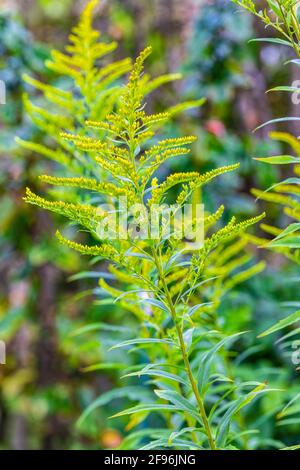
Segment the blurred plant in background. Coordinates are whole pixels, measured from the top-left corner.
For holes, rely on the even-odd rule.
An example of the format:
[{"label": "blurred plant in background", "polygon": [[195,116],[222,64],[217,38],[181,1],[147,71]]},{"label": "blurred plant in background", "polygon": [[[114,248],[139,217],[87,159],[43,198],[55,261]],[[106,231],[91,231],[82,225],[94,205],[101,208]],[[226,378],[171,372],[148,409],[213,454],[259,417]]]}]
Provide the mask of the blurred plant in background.
[{"label": "blurred plant in background", "polygon": [[[24,184],[28,184],[42,167],[40,162],[31,154],[27,159],[19,158],[19,151],[14,139],[16,134],[25,138],[36,138],[39,134],[25,115],[21,97],[27,88],[21,78],[24,73],[34,73],[48,80],[54,78],[44,69],[44,62],[48,55],[48,48],[40,43],[35,43],[31,35],[21,24],[19,18],[5,13],[0,18],[0,40],[1,54],[0,75],[6,86],[7,94],[7,104],[0,107],[1,137],[0,141],[1,161],[1,193],[0,198],[1,216],[1,264],[0,311],[0,336],[7,342],[8,356],[7,365],[1,371],[1,440],[11,448],[48,447],[53,446],[53,437],[56,433],[63,443],[67,433],[69,415],[71,409],[67,384],[61,377],[68,372],[61,362],[61,339],[56,314],[61,309],[72,317],[80,312],[80,303],[77,309],[70,305],[68,298],[75,291],[66,284],[61,273],[62,268],[66,274],[80,266],[78,259],[65,251],[56,249],[46,234],[40,236],[40,229],[48,226],[51,231],[51,219],[43,216],[33,217],[31,212],[19,203]],[[33,248],[31,242],[32,238],[36,239],[37,245]],[[64,288],[68,294],[66,298]]]},{"label": "blurred plant in background", "polygon": [[[46,167],[34,153],[27,153],[27,159],[19,158],[20,152],[14,140],[15,135],[28,139],[37,139],[41,142],[44,136],[25,116],[22,100],[23,93],[30,90],[22,80],[23,74],[33,73],[49,82],[54,82],[55,76],[44,68],[44,62],[49,56],[48,48],[33,41],[31,34],[22,27],[19,20],[5,13],[0,20],[2,58],[0,74],[7,87],[7,104],[0,107],[1,131],[1,240],[0,333],[7,344],[8,360],[6,367],[1,370],[1,438],[6,445],[15,448],[65,446],[70,434],[70,420],[75,419],[78,414],[80,400],[84,400],[85,388],[80,389],[81,376],[77,379],[73,368],[82,355],[80,345],[67,341],[70,326],[74,327],[82,312],[89,316],[88,302],[79,298],[76,303],[69,301],[76,292],[75,286],[68,283],[65,276],[83,266],[75,255],[53,245],[51,234],[52,223],[50,218],[40,214],[36,217],[20,203],[23,187],[31,182],[40,171],[45,171]],[[32,246],[31,239],[36,239],[36,247]],[[87,350],[84,355],[87,361],[89,357]]]}]

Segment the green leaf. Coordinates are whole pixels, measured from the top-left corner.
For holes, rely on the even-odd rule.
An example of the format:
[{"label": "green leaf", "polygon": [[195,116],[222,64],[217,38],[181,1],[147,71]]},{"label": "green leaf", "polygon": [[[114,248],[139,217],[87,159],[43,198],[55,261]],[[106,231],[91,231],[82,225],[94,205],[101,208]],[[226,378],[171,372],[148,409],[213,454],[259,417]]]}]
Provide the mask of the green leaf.
[{"label": "green leaf", "polygon": [[170,444],[168,439],[166,438],[162,438],[154,441],[140,448],[139,450],[150,450],[154,449],[156,450],[162,447],[170,448],[175,447],[176,450],[186,449],[191,450],[197,449],[200,450],[204,450],[202,449],[204,448],[197,444],[192,441],[180,439],[176,439]]},{"label": "green leaf", "polygon": [[296,328],[294,329],[288,333],[281,337],[276,341],[276,344],[279,344],[281,342],[285,341],[285,340],[290,338],[296,335],[299,335],[300,333],[300,328]]},{"label": "green leaf", "polygon": [[[279,413],[278,412],[277,418],[280,419],[285,416],[287,416],[295,413],[295,406],[292,406],[294,402],[298,400],[298,402],[300,402],[300,393],[299,393],[291,399]],[[299,412],[300,410],[300,403],[298,403],[297,404],[296,412]]]},{"label": "green leaf", "polygon": [[95,278],[100,279],[98,278],[110,279],[114,279],[114,277],[112,274],[104,272],[90,271],[83,271],[69,277],[68,280],[69,281],[75,281],[83,279]]},{"label": "green leaf", "polygon": [[124,364],[122,363],[114,363],[104,362],[106,363],[101,363],[95,364],[82,368],[82,371],[85,372],[91,372],[99,370],[109,370],[124,369]]},{"label": "green leaf", "polygon": [[117,344],[110,348],[110,350],[111,350],[128,346],[134,345],[147,344],[154,343],[163,344],[174,345],[174,342],[171,340],[165,339],[145,338],[138,338],[136,339],[128,340]]},{"label": "green leaf", "polygon": [[185,398],[177,392],[172,390],[154,390],[155,393],[159,398],[164,399],[171,402],[176,408],[176,410],[184,411],[190,414],[191,415],[196,419],[201,422],[200,418],[199,413],[196,407],[192,404]]},{"label": "green leaf", "polygon": [[299,87],[289,86],[279,86],[272,88],[267,91],[268,92],[279,91],[296,92],[300,92],[300,88]]},{"label": "green leaf", "polygon": [[80,427],[89,415],[96,409],[102,406],[106,405],[113,400],[123,398],[127,398],[133,401],[138,401],[143,400],[150,399],[151,395],[148,391],[136,386],[131,386],[118,389],[111,390],[103,394],[91,403],[81,415],[77,421],[76,426]]},{"label": "green leaf", "polygon": [[300,417],[296,418],[291,418],[283,420],[276,424],[277,427],[285,426],[298,425],[300,424]]},{"label": "green leaf", "polygon": [[226,444],[226,440],[228,435],[230,424],[232,417],[241,409],[252,402],[259,394],[264,393],[272,390],[266,388],[265,390],[266,384],[259,384],[255,389],[250,392],[245,396],[240,397],[236,400],[233,403],[228,409],[224,416],[221,418],[221,423],[218,428],[216,438],[216,443],[218,447],[222,448]]},{"label": "green leaf", "polygon": [[278,38],[254,38],[250,40],[249,39],[249,43],[254,42],[266,42],[283,45],[290,47],[293,47],[292,43],[288,41]]},{"label": "green leaf", "polygon": [[300,320],[300,309],[292,314],[278,322],[270,328],[264,332],[259,335],[258,338],[264,337],[268,335],[278,331],[282,329],[295,323]]},{"label": "green leaf", "polygon": [[272,241],[267,245],[270,247],[283,247],[287,248],[294,249],[300,248],[300,236],[294,235],[296,236],[290,236],[277,241]]},{"label": "green leaf", "polygon": [[294,157],[289,155],[278,155],[280,156],[275,156],[263,158],[254,158],[254,160],[274,165],[278,165],[295,163],[298,164],[300,163],[300,159],[298,157]]},{"label": "green leaf", "polygon": [[291,63],[296,64],[294,65],[300,66],[300,59],[292,59],[287,61],[286,60],[285,65]]},{"label": "green leaf", "polygon": [[189,308],[186,315],[189,316],[191,316],[198,311],[201,307],[206,306],[210,306],[213,304],[210,302],[205,302],[207,303],[202,303],[194,305],[194,306]]},{"label": "green leaf", "polygon": [[294,235],[292,236],[290,235],[300,230],[300,223],[292,223],[275,238],[268,244],[268,246],[273,247],[280,247],[299,248],[300,246],[300,235]]},{"label": "green leaf", "polygon": [[167,307],[163,302],[158,300],[158,299],[147,298],[143,298],[142,300],[141,298],[141,302],[145,302],[150,304],[168,313],[169,313],[169,311]]},{"label": "green leaf", "polygon": [[278,118],[270,120],[257,127],[254,131],[256,131],[270,124],[281,122],[295,121],[299,121],[300,119],[300,117],[285,117],[281,118]]},{"label": "green leaf", "polygon": [[121,445],[118,448],[118,450],[123,450],[134,449],[138,447],[138,442],[145,437],[154,438],[160,435],[160,429],[156,428],[147,428],[145,429],[141,429],[137,431],[133,432],[128,435],[126,435],[122,441]]},{"label": "green leaf", "polygon": [[154,262],[153,258],[148,255],[144,254],[145,253],[141,253],[133,252],[132,249],[134,248],[130,248],[127,252],[126,250],[125,256],[131,257],[135,257],[140,259],[144,259],[148,261]]},{"label": "green leaf", "polygon": [[[279,182],[274,184],[265,190],[264,193],[268,192],[272,190],[276,187],[284,185],[288,185],[293,184],[300,185],[300,178],[292,177]],[[257,200],[260,199],[258,195]],[[299,162],[300,164],[300,161]]]},{"label": "green leaf", "polygon": [[182,297],[186,296],[186,295],[195,290],[200,286],[216,279],[217,279],[217,276],[216,276],[209,278],[205,279],[202,281],[193,286],[187,290],[182,294]]},{"label": "green leaf", "polygon": [[280,8],[279,8],[277,3],[270,0],[267,0],[268,4],[271,8],[275,14],[277,16],[282,19],[282,14]]},{"label": "green leaf", "polygon": [[113,303],[117,303],[121,300],[130,295],[143,292],[148,293],[152,293],[152,291],[150,290],[148,290],[140,288],[138,289],[134,289],[124,292],[123,291],[120,295],[115,298],[114,297]]},{"label": "green leaf", "polygon": [[300,449],[300,444],[296,445],[283,448],[280,450],[296,450]]},{"label": "green leaf", "polygon": [[297,231],[300,230],[300,223],[292,223],[285,229],[275,238],[269,243],[273,244],[272,243],[285,237],[288,235]]},{"label": "green leaf", "polygon": [[189,386],[189,383],[184,379],[176,374],[173,374],[162,370],[156,369],[150,369],[150,370],[145,368],[140,371],[135,372],[127,374],[122,377],[127,377],[138,376],[136,377],[145,376],[153,376],[165,378],[176,382],[181,383],[186,386]]},{"label": "green leaf", "polygon": [[119,417],[133,414],[142,412],[163,411],[176,411],[176,407],[173,405],[158,404],[154,403],[155,404],[151,403],[147,404],[144,404],[135,406],[127,409],[115,414],[109,418],[115,418]]},{"label": "green leaf", "polygon": [[198,374],[198,380],[202,391],[206,384],[207,384],[209,372],[215,355],[226,343],[231,341],[235,339],[239,336],[247,332],[240,332],[224,338],[219,342],[210,350],[202,356],[199,367]]},{"label": "green leaf", "polygon": [[86,325],[75,330],[70,333],[70,336],[75,337],[73,336],[78,336],[83,334],[100,330],[101,331],[108,331],[120,333],[129,333],[133,334],[134,333],[132,329],[125,327],[117,325],[112,325],[107,323],[97,322],[98,323],[94,323],[87,325]]},{"label": "green leaf", "polygon": [[187,427],[182,429],[181,429],[178,431],[176,431],[172,432],[168,440],[169,443],[171,444],[173,440],[178,438],[180,436],[184,435],[184,434],[193,432],[197,430],[197,428],[193,427]]}]

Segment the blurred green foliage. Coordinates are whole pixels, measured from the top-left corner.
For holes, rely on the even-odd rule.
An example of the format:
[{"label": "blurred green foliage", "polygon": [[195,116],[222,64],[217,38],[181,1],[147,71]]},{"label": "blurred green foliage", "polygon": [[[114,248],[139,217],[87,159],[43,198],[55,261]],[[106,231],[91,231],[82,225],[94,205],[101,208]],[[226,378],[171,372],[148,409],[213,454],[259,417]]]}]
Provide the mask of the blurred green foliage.
[{"label": "blurred green foliage", "polygon": [[[108,448],[121,446],[126,432],[126,420],[110,421],[107,417],[138,399],[130,388],[115,396],[104,395],[117,385],[125,355],[117,352],[113,362],[122,364],[113,371],[99,370],[83,372],[90,364],[110,362],[110,355],[107,350],[112,341],[125,339],[127,332],[135,327],[130,315],[126,315],[115,305],[105,305],[100,288],[95,288],[95,279],[102,267],[90,267],[71,252],[58,246],[52,236],[53,226],[50,218],[33,212],[22,203],[23,187],[34,182],[36,175],[44,172],[45,166],[33,154],[24,159],[14,142],[15,135],[28,139],[42,136],[23,114],[22,95],[28,88],[21,79],[23,72],[33,74],[47,83],[57,83],[54,76],[43,65],[52,44],[44,45],[51,38],[61,50],[69,28],[79,13],[77,2],[59,2],[52,0],[32,1],[30,18],[25,14],[32,33],[22,25],[19,16],[0,15],[0,78],[6,82],[8,99],[6,106],[0,106],[0,170],[0,249],[0,338],[8,342],[8,363],[0,368],[0,448]],[[247,40],[253,36],[253,25],[249,18],[237,16],[236,9],[222,0],[200,3],[192,1],[183,2],[186,16],[182,15],[181,2],[171,0],[166,8],[162,0],[155,2],[155,8],[147,1],[113,1],[103,5],[103,11],[108,14],[97,18],[107,35],[121,42],[121,54],[134,54],[147,43],[153,44],[153,53],[150,66],[154,72],[165,72],[166,64],[171,72],[180,65],[186,77],[184,86],[170,85],[163,93],[157,91],[150,105],[159,111],[162,103],[169,103],[174,93],[192,99],[207,96],[207,104],[201,112],[191,112],[188,117],[179,119],[176,125],[178,134],[197,134],[199,138],[193,158],[193,167],[177,164],[177,169],[205,171],[215,167],[240,161],[242,166],[239,175],[212,185],[212,191],[204,197],[209,209],[215,209],[221,199],[229,208],[228,215],[252,215],[256,209],[255,201],[248,195],[251,187],[268,187],[276,181],[279,173],[267,165],[263,166],[253,162],[252,157],[269,155],[279,149],[279,144],[266,142],[266,133],[252,134],[252,129],[285,105],[282,100],[265,99],[263,85],[257,97],[253,91],[259,81],[268,84],[266,73],[271,67],[261,63],[259,47],[247,45]],[[292,349],[276,342],[280,335],[261,339],[257,348],[256,336],[282,316],[281,304],[295,298],[294,280],[297,271],[279,256],[259,250],[252,250],[255,257],[267,259],[269,268],[263,273],[232,290],[219,307],[219,314],[225,330],[230,334],[237,329],[251,329],[252,333],[238,346],[245,352],[244,359],[234,365],[236,376],[244,379],[264,380],[267,375],[270,386],[287,389],[289,396],[276,395],[266,396],[248,409],[247,419],[251,427],[259,426],[264,432],[260,440],[254,435],[250,438],[252,448],[271,448],[300,442],[299,417],[290,422],[282,423],[275,417],[286,401],[296,395],[299,383],[291,357]],[[76,334],[76,329],[85,324],[108,321],[127,326],[116,331],[105,328]],[[76,426],[77,417],[99,396],[103,407],[97,407],[83,422]],[[272,224],[282,220],[281,210],[267,206]],[[94,274],[82,276],[70,283],[66,278],[75,272],[92,270]],[[271,66],[275,78],[283,74],[279,63]],[[152,416],[143,426],[154,427],[160,424]],[[129,357],[127,366],[131,365],[137,358]],[[168,19],[160,14],[168,9]],[[251,104],[263,102],[262,108]]]}]

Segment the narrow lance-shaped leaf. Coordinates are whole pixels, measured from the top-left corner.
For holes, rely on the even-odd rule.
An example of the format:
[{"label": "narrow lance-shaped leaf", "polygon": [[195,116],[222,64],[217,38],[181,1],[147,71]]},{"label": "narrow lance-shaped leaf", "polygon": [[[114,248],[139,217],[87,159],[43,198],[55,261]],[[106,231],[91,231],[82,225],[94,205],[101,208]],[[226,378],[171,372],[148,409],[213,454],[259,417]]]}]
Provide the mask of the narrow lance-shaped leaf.
[{"label": "narrow lance-shaped leaf", "polygon": [[294,324],[299,321],[300,321],[300,309],[292,314],[281,320],[264,332],[257,337],[261,338],[281,330],[289,326]]}]

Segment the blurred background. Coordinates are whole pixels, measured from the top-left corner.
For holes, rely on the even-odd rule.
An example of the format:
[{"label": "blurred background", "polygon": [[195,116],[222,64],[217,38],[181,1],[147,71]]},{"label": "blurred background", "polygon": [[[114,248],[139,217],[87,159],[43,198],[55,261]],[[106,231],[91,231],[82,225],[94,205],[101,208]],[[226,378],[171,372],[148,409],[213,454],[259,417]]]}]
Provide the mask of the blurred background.
[{"label": "blurred background", "polygon": [[[7,86],[7,104],[0,106],[0,337],[7,344],[7,364],[0,366],[0,449],[96,449],[118,447],[124,438],[124,424],[107,419],[127,398],[117,398],[104,407],[96,409],[82,427],[75,424],[81,413],[92,401],[118,383],[120,371],[82,371],[103,356],[111,331],[89,333],[83,337],[72,336],[72,331],[86,323],[114,317],[114,323],[130,326],[130,320],[116,306],[105,307],[93,302],[97,295],[96,280],[73,275],[92,269],[87,260],[58,245],[54,237],[55,221],[48,213],[34,210],[22,201],[25,186],[35,186],[36,175],[44,173],[44,162],[34,154],[26,154],[16,146],[14,136],[35,140],[44,138],[26,116],[22,102],[23,92],[35,92],[21,80],[26,72],[47,83],[56,83],[57,77],[43,66],[52,48],[62,50],[66,43],[71,27],[75,25],[85,1],[64,0],[0,0],[0,78]],[[255,162],[252,157],[265,156],[281,150],[278,143],[268,138],[269,126],[253,133],[255,127],[271,118],[295,112],[294,106],[286,94],[265,94],[266,89],[279,84],[289,84],[297,78],[297,69],[281,65],[288,57],[285,48],[266,43],[248,43],[250,38],[271,35],[249,16],[240,13],[226,0],[102,0],[96,10],[94,26],[101,31],[104,38],[116,40],[119,44],[115,58],[133,57],[146,45],[151,43],[153,50],[148,66],[152,74],[181,71],[185,79],[158,89],[151,98],[151,106],[158,109],[182,99],[196,99],[205,95],[207,102],[200,110],[187,113],[175,123],[178,135],[195,134],[199,137],[192,159],[180,164],[181,170],[196,169],[200,171],[236,162],[241,162],[241,169],[229,179],[218,181],[211,185],[205,201],[208,207],[213,207],[221,200],[225,203],[228,215],[251,216],[267,206],[255,201],[249,192],[252,187],[265,189],[280,178],[274,167]],[[256,249],[254,256],[268,261],[268,268],[255,278],[233,290],[220,307],[230,332],[231,313],[243,329],[251,329],[248,348],[259,332],[282,315],[281,302],[296,300],[293,283],[295,268],[278,255]],[[266,374],[274,385],[289,388],[292,397],[299,385],[293,364],[272,336],[260,341],[258,349],[241,370],[263,380]],[[260,424],[263,429],[266,447],[276,447],[276,440],[295,442],[300,435],[298,423],[275,427],[269,397],[260,402],[266,420]],[[284,227],[283,217],[278,207],[270,205],[268,209],[268,223]],[[284,131],[297,132],[296,124],[291,123]]]}]

